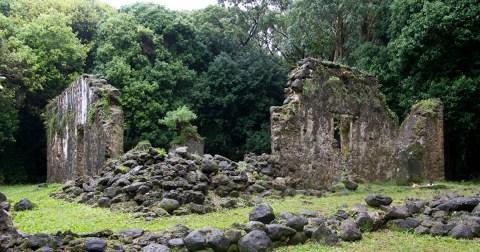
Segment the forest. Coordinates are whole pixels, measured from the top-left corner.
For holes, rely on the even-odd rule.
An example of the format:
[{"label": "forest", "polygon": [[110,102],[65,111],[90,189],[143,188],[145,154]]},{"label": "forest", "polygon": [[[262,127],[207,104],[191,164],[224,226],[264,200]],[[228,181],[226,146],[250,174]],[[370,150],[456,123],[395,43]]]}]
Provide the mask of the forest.
[{"label": "forest", "polygon": [[206,152],[220,154],[235,160],[241,159],[245,153],[270,153],[270,134],[269,107],[282,104],[284,87],[288,73],[300,59],[311,57],[324,59],[355,67],[375,75],[390,107],[402,121],[410,107],[418,100],[436,97],[444,102],[446,178],[451,180],[480,179],[480,168],[477,161],[480,151],[480,5],[479,0],[219,0],[217,5],[194,11],[174,11],[157,4],[139,3],[116,9],[98,0],[0,0],[0,73],[2,77],[0,89],[0,184],[42,182],[46,177],[46,149],[45,106],[83,73],[103,74],[109,83],[121,90],[125,122],[125,150],[129,150],[142,140],[148,140],[155,146],[166,148],[175,140],[175,132],[161,121],[169,112],[181,108],[193,112],[194,123],[205,142]]}]

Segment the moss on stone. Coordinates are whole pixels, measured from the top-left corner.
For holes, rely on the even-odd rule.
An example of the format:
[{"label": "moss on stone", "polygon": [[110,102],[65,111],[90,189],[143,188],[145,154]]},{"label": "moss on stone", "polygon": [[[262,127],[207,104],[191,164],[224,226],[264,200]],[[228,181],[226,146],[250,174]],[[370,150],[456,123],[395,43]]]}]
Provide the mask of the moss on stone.
[{"label": "moss on stone", "polygon": [[414,110],[419,110],[424,112],[428,114],[433,117],[436,117],[437,115],[437,111],[439,107],[440,105],[441,107],[441,102],[439,99],[431,98],[429,99],[423,100],[414,105]]}]

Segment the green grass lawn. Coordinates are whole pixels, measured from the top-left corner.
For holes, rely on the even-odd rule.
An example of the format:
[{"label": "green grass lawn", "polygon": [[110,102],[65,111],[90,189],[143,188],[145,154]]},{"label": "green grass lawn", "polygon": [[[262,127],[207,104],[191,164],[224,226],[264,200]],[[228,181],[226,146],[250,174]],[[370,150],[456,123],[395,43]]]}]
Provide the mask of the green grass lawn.
[{"label": "green grass lawn", "polygon": [[[192,229],[198,228],[209,225],[221,228],[230,227],[233,222],[244,223],[248,221],[248,214],[252,208],[235,209],[201,215],[175,216],[158,218],[149,222],[142,218],[134,218],[132,214],[118,213],[100,208],[93,208],[83,205],[50,198],[47,193],[61,189],[59,185],[51,185],[47,188],[39,188],[34,185],[23,185],[19,186],[0,186],[0,191],[7,195],[12,204],[22,198],[28,198],[37,206],[35,210],[20,212],[11,211],[17,228],[24,232],[32,233],[45,232],[49,233],[59,231],[71,230],[78,233],[107,229],[115,231],[131,227],[137,227],[149,230],[160,230],[172,227],[176,224],[182,224]],[[330,193],[321,198],[305,196],[301,196],[282,198],[269,198],[265,199],[277,213],[284,212],[295,212],[302,209],[308,209],[318,211],[325,215],[334,214],[338,209],[350,210],[353,203],[364,203],[365,196],[371,193],[380,193],[390,195],[394,200],[393,204],[403,204],[404,197],[427,199],[436,194],[440,195],[452,190],[467,196],[480,192],[480,185],[469,183],[445,183],[449,188],[445,190],[431,190],[396,186],[390,182],[382,184],[361,184],[357,191],[341,195]],[[480,251],[480,238],[470,241],[453,239],[446,237],[419,236],[414,234],[382,231],[383,232],[365,233],[362,241],[351,243],[342,242],[333,248],[321,246],[314,244],[282,248],[278,251],[441,251]]]}]

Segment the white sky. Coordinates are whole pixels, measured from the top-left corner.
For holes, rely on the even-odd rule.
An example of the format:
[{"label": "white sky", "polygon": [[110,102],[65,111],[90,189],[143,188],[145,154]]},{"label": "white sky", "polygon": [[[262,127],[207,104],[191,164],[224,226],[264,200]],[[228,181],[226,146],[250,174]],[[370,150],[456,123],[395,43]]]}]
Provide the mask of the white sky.
[{"label": "white sky", "polygon": [[112,7],[118,8],[124,5],[132,4],[138,2],[151,2],[155,3],[160,4],[172,10],[186,10],[201,9],[206,7],[209,5],[213,5],[217,3],[217,0],[101,0],[104,2],[109,3]]}]

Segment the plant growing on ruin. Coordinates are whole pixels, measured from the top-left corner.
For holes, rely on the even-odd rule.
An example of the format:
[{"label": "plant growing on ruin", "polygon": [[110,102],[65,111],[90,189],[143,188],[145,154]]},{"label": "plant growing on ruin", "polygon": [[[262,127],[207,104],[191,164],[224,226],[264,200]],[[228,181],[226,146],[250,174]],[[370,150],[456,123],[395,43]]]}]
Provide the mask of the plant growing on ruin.
[{"label": "plant growing on ruin", "polygon": [[174,137],[171,143],[172,145],[177,144],[182,144],[186,143],[190,139],[194,139],[199,141],[203,141],[203,138],[198,134],[196,126],[192,125],[192,121],[196,119],[197,115],[190,110],[187,106],[181,106],[175,110],[167,112],[165,117],[158,122],[168,127],[168,129],[174,133]]}]

